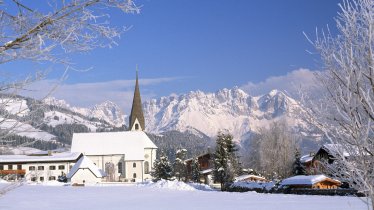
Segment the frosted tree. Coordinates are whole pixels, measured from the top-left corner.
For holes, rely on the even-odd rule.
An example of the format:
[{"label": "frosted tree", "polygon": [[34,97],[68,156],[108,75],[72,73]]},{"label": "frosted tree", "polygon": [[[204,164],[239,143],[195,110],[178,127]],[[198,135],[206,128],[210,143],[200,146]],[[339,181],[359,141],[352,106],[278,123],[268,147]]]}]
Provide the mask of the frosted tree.
[{"label": "frosted tree", "polygon": [[334,164],[326,166],[335,176],[349,181],[350,185],[368,196],[367,203],[374,208],[374,123],[374,57],[373,53],[374,45],[374,0],[344,0],[336,17],[337,34],[333,35],[329,30],[318,33],[315,41],[311,41],[322,57],[324,71],[317,75],[318,79],[325,91],[320,103],[312,103],[308,100],[303,100],[309,108],[308,120],[325,134],[326,138],[336,145],[335,158]]},{"label": "frosted tree", "polygon": [[270,124],[268,128],[261,128],[256,136],[252,139],[251,146],[250,154],[248,158],[251,160],[251,167],[259,171],[264,175],[269,178],[276,179],[280,179],[288,177],[292,174],[295,157],[294,155],[297,148],[296,136],[294,135],[285,121],[278,121]]},{"label": "frosted tree", "polygon": [[200,183],[200,167],[199,163],[198,158],[194,158],[191,165],[191,179],[193,182]]},{"label": "frosted tree", "polygon": [[172,172],[173,174],[172,167],[172,166],[167,156],[162,152],[161,151],[160,158],[155,160],[154,165],[154,169],[151,173],[151,177],[152,176],[154,181],[157,181],[162,179],[169,180],[172,178]]},{"label": "frosted tree", "polygon": [[[125,13],[138,13],[139,9],[132,0],[76,0],[35,2],[18,0],[0,1],[0,64],[13,63],[22,61],[39,65],[41,69],[51,66],[55,67],[60,66],[67,71],[61,72],[63,80],[68,69],[76,69],[74,61],[70,59],[73,53],[85,53],[98,48],[108,48],[118,45],[116,41],[127,28],[113,27],[109,22],[110,18],[108,12],[117,9]],[[24,115],[28,110],[23,101],[18,99],[19,91],[27,89],[29,85],[36,81],[44,79],[48,72],[47,69],[19,77],[10,72],[6,72],[6,65],[0,72],[2,76],[0,80],[0,109],[1,113],[0,122],[0,139],[1,143],[8,143],[6,139],[1,137],[17,134],[25,131],[24,120],[21,124],[15,117]],[[28,112],[28,121],[32,123],[34,112]],[[6,109],[11,104],[16,105],[11,114]],[[42,104],[35,103],[34,107],[40,107]],[[38,112],[36,108],[32,111]],[[41,9],[40,4],[44,4]],[[55,86],[50,91],[54,90]]]},{"label": "frosted tree", "polygon": [[239,174],[241,170],[239,162],[236,153],[237,151],[236,146],[233,141],[233,136],[228,133],[219,132],[217,136],[216,143],[216,149],[214,155],[214,166],[213,175],[214,181],[221,183],[221,190],[224,191],[227,184],[233,182],[234,178]]},{"label": "frosted tree", "polygon": [[187,172],[186,167],[185,158],[186,160],[187,150],[185,149],[178,149],[176,152],[175,156],[176,156],[174,164],[174,174],[178,181],[181,181],[181,179],[184,181],[186,181]]}]

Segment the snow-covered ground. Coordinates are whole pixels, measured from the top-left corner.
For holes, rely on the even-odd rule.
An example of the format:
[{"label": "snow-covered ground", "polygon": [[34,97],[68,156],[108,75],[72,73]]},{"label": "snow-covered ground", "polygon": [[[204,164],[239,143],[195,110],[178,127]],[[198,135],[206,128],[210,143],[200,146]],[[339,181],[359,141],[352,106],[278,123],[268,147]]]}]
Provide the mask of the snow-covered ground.
[{"label": "snow-covered ground", "polygon": [[96,210],[109,209],[113,210],[120,209],[137,209],[141,210],[160,209],[164,210],[173,209],[183,210],[200,209],[205,210],[209,209],[220,210],[232,209],[239,210],[243,209],[266,210],[276,209],[279,210],[325,210],[363,210],[368,208],[359,198],[351,197],[327,196],[286,195],[280,194],[262,194],[253,192],[241,193],[235,193],[212,191],[204,191],[187,187],[185,183],[167,182],[151,183],[143,185],[122,185],[122,184],[103,186],[92,186],[82,187],[62,186],[59,184],[27,184],[10,191],[5,195],[0,197],[0,210],[20,210],[24,209],[31,210],[47,209],[52,210],[78,209],[80,210],[85,209]]}]

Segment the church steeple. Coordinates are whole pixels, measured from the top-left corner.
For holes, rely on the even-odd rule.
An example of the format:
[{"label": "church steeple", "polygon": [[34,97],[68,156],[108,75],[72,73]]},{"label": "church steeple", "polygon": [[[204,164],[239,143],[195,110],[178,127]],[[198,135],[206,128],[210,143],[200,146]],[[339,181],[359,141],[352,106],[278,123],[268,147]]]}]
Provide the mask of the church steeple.
[{"label": "church steeple", "polygon": [[138,81],[138,68],[136,65],[136,80],[134,94],[131,112],[129,120],[129,130],[134,131],[134,130],[138,130],[140,131],[145,130],[145,122],[142,107],[141,99]]}]

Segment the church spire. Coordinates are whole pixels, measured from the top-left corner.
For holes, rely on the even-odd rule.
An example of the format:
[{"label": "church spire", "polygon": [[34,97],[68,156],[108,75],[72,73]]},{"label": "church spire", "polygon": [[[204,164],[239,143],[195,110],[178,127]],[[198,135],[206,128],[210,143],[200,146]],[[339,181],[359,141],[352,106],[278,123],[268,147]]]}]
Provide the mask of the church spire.
[{"label": "church spire", "polygon": [[141,130],[139,131],[145,130],[145,122],[142,107],[141,99],[138,81],[138,66],[136,66],[136,80],[134,94],[131,112],[129,120],[129,130],[133,131],[134,130]]}]

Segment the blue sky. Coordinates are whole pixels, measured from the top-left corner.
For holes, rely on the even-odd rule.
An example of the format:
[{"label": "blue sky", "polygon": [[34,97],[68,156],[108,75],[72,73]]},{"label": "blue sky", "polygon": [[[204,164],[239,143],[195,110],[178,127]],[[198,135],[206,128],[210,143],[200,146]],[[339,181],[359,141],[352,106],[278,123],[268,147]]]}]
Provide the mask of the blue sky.
[{"label": "blue sky", "polygon": [[[117,84],[124,80],[124,85],[120,85],[116,90],[116,94],[97,94],[89,100],[83,100],[76,96],[71,96],[64,87],[56,97],[64,99],[74,105],[90,106],[105,99],[117,102],[127,111],[132,89],[131,81],[135,75],[135,65],[139,64],[139,74],[141,79],[148,79],[141,88],[144,98],[158,97],[175,93],[179,94],[194,90],[213,92],[219,89],[237,86],[246,87],[261,84],[265,87],[270,78],[285,78],[301,69],[317,70],[322,68],[317,56],[309,54],[306,50],[313,51],[313,47],[304,36],[303,31],[314,37],[316,28],[325,28],[327,23],[334,32],[334,19],[339,9],[337,0],[237,0],[233,1],[215,0],[139,0],[135,2],[141,6],[141,13],[136,15],[124,15],[116,11],[111,11],[111,20],[113,24],[119,26],[124,25],[133,27],[118,40],[119,46],[112,49],[97,49],[88,53],[72,56],[78,68],[94,67],[89,71],[84,73],[71,71],[64,85],[79,88],[79,84],[86,83],[95,90],[95,83]],[[48,79],[52,80],[57,78],[61,71],[57,69],[51,73]],[[21,69],[30,67],[19,63],[13,65]],[[38,68],[38,64],[34,64],[31,68]]]}]

